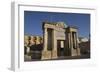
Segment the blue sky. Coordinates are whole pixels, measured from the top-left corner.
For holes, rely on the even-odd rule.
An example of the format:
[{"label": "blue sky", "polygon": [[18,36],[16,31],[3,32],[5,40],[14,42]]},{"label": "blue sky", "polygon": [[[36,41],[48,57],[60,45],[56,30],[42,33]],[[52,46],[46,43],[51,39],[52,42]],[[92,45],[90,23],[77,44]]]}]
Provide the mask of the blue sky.
[{"label": "blue sky", "polygon": [[90,14],[86,14],[72,13],[64,13],[50,12],[43,12],[29,11],[24,11],[24,34],[29,35],[37,35],[41,36],[43,31],[42,30],[42,22],[46,21],[51,22],[62,22],[66,23],[66,25],[70,26],[74,26],[78,27],[78,33],[80,37],[88,37],[90,33]]}]

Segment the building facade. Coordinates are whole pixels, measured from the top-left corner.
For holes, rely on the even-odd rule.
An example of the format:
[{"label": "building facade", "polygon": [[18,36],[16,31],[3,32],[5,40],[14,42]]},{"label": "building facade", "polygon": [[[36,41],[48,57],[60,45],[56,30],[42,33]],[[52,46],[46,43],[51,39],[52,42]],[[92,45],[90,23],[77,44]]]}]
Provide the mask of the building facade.
[{"label": "building facade", "polygon": [[44,22],[43,25],[43,48],[42,55],[41,59],[53,59],[64,56],[66,57],[67,56],[78,56],[80,55],[80,51],[78,41],[78,35],[77,28],[73,27],[68,27],[70,26],[66,27],[66,26],[67,25],[62,22],[56,23]]}]

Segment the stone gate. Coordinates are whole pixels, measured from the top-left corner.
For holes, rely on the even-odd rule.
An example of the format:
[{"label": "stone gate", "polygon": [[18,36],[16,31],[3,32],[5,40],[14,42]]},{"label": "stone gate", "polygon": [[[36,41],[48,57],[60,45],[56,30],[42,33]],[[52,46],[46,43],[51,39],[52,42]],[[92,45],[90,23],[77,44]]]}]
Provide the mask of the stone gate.
[{"label": "stone gate", "polygon": [[41,59],[55,59],[59,57],[63,57],[64,55],[64,57],[69,56],[76,56],[80,55],[80,51],[78,41],[78,35],[77,28],[75,27],[66,26],[66,24],[62,22],[53,23],[49,22],[44,22],[42,27],[43,29],[43,48],[42,55]]}]

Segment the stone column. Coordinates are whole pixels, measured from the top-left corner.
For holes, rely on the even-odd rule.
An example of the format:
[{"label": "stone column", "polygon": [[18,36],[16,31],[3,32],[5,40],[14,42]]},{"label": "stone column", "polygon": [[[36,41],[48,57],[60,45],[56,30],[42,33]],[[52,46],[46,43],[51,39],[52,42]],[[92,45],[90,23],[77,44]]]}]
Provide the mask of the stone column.
[{"label": "stone column", "polygon": [[27,47],[27,54],[31,53],[30,52],[30,47]]},{"label": "stone column", "polygon": [[47,47],[48,41],[48,35],[47,28],[44,28],[44,40],[43,38],[44,42],[43,47],[44,47],[43,50],[46,51],[47,51]]},{"label": "stone column", "polygon": [[66,49],[65,50],[65,54],[66,56],[70,56],[71,54],[71,33],[69,32],[67,32],[66,37],[65,47]]},{"label": "stone column", "polygon": [[70,32],[70,44],[71,52],[71,56],[73,56],[73,41],[72,32]]},{"label": "stone column", "polygon": [[42,57],[41,58],[43,59],[47,59],[47,55],[46,57],[47,53],[47,47],[48,41],[47,36],[48,38],[47,28],[44,28],[43,33],[43,46]]},{"label": "stone column", "polygon": [[74,49],[73,50],[74,56],[77,56],[78,55],[77,50],[78,49],[77,46],[77,41],[76,32],[73,33],[74,47],[73,46]]},{"label": "stone column", "polygon": [[57,44],[56,35],[56,31],[54,30],[52,30],[52,55],[51,55],[53,59],[56,58],[57,58]]},{"label": "stone column", "polygon": [[77,47],[76,41],[77,42],[76,32],[72,35],[74,35],[74,49],[78,48]]},{"label": "stone column", "polygon": [[70,47],[71,45],[70,40],[71,38],[70,33],[68,33],[68,48],[72,48]]},{"label": "stone column", "polygon": [[77,45],[76,41],[77,42],[76,32],[71,35],[73,36],[72,39],[73,44],[72,51],[72,56],[77,56],[78,54],[77,48],[78,49]]},{"label": "stone column", "polygon": [[77,51],[77,55],[80,55],[80,50],[78,40],[78,33],[76,33],[76,41]]},{"label": "stone column", "polygon": [[44,39],[43,46],[42,57],[41,58],[42,60],[47,59],[51,59],[51,52],[47,50],[48,48],[48,33],[47,28],[44,28],[44,35],[43,33],[44,36],[43,41]]}]

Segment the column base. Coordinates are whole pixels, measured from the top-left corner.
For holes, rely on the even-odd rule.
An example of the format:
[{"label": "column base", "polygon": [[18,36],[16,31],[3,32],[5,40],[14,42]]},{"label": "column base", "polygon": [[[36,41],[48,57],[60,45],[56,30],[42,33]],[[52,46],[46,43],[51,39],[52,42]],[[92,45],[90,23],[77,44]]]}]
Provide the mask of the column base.
[{"label": "column base", "polygon": [[52,53],[52,59],[54,59],[58,58],[57,54],[57,50],[53,50]]},{"label": "column base", "polygon": [[80,56],[81,55],[80,50],[80,48],[77,49],[78,56]]},{"label": "column base", "polygon": [[71,56],[80,56],[80,49],[78,48],[76,49],[72,49]]},{"label": "column base", "polygon": [[41,60],[50,59],[51,59],[51,51],[42,51],[42,55]]}]

